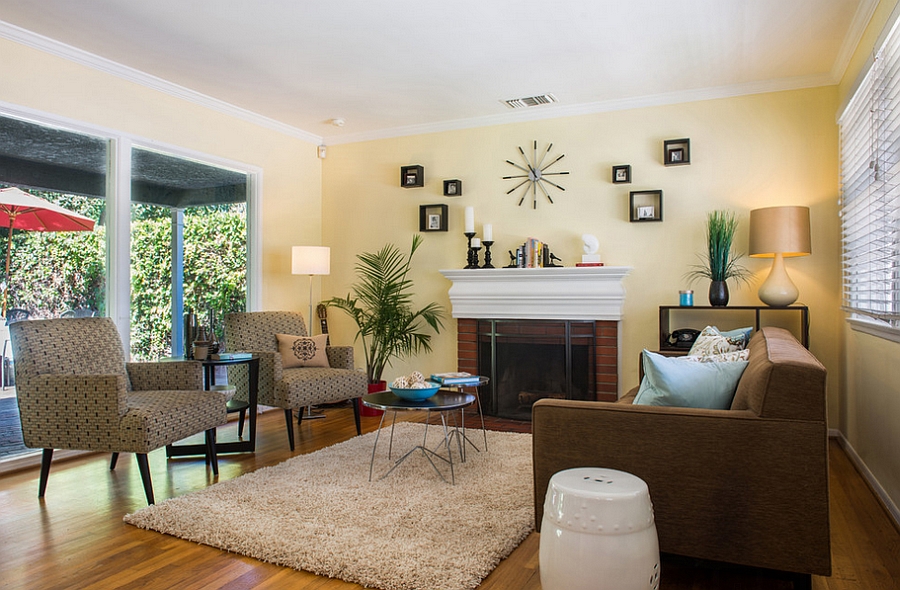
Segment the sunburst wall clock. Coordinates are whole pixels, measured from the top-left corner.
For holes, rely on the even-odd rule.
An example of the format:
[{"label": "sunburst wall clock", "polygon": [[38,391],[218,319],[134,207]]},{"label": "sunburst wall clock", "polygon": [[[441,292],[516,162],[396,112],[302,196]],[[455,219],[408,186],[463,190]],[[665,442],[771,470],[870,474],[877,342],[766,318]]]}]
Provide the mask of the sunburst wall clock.
[{"label": "sunburst wall clock", "polygon": [[[530,159],[521,146],[517,147],[522,160],[522,165],[510,160],[505,161],[520,170],[522,174],[504,176],[503,180],[515,180],[520,182],[505,194],[510,195],[521,189],[521,195],[518,201],[518,206],[522,205],[530,193],[532,206],[535,210],[540,196],[546,198],[550,204],[554,203],[550,190],[550,186],[564,192],[565,188],[547,178],[548,176],[563,175],[568,175],[569,171],[548,171],[552,167],[565,157],[565,153],[553,158],[549,155],[554,145],[550,143],[545,150],[538,152],[538,142],[534,140],[532,154]],[[549,163],[545,163],[549,156],[551,158]]]}]

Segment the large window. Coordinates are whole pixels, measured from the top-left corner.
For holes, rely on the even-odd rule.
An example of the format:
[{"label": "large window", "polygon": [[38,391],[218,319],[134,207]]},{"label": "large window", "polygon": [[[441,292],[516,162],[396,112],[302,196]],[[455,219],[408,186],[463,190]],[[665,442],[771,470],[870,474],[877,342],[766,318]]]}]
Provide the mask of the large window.
[{"label": "large window", "polygon": [[[126,347],[136,359],[152,359],[184,351],[183,314],[190,308],[205,328],[214,323],[221,338],[221,316],[229,311],[253,309],[260,285],[257,191],[260,171],[254,167],[71,121],[64,121],[8,105],[0,105],[0,188],[12,185],[96,220],[94,231],[39,235],[35,232],[14,231],[9,289],[10,307],[21,306],[34,317],[58,317],[70,311],[88,311],[114,318]],[[0,227],[0,237],[6,245],[6,229]],[[0,275],[0,296],[5,285]]]},{"label": "large window", "polygon": [[843,260],[843,299],[845,308],[856,317],[880,323],[887,328],[900,328],[900,36],[895,23],[875,56],[874,61],[840,118],[842,191],[841,204]]}]

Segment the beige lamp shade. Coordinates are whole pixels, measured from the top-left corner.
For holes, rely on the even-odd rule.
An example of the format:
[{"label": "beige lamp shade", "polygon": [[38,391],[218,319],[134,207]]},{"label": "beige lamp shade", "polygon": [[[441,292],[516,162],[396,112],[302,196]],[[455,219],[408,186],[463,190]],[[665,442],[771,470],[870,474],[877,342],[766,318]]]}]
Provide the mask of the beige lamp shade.
[{"label": "beige lamp shade", "polygon": [[784,257],[806,256],[811,254],[810,225],[809,208],[800,206],[784,206],[758,209],[750,211],[750,239],[749,254],[753,257],[766,257],[771,258],[779,253]]},{"label": "beige lamp shade", "polygon": [[330,248],[318,246],[294,246],[292,249],[292,274],[299,275],[326,275],[330,274]]},{"label": "beige lamp shade", "polygon": [[805,256],[811,254],[809,208],[800,206],[784,206],[752,210],[750,214],[750,240],[749,253],[751,257],[773,258],[773,264],[769,275],[760,287],[758,294],[760,300],[772,307],[785,307],[795,302],[799,295],[799,291],[786,272],[784,257]]}]

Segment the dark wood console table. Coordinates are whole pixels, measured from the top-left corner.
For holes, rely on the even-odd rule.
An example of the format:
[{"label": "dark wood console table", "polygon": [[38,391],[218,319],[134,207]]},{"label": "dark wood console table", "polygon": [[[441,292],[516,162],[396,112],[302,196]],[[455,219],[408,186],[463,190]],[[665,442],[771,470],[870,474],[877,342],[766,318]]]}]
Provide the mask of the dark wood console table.
[{"label": "dark wood console table", "polygon": [[687,354],[688,349],[673,346],[668,343],[668,337],[673,330],[683,328],[693,328],[701,331],[706,325],[715,325],[724,331],[751,325],[758,331],[762,326],[775,325],[791,330],[804,347],[809,348],[809,308],[803,305],[792,305],[787,307],[751,306],[729,306],[723,307],[701,306],[659,306],[659,348],[660,352]]}]

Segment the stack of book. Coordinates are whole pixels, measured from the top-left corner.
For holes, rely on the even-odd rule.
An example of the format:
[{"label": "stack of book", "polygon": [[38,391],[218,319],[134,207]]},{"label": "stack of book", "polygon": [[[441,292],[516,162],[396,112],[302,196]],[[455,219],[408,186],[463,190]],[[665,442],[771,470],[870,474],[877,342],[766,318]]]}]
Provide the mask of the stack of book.
[{"label": "stack of book", "polygon": [[518,247],[516,253],[516,266],[520,268],[539,268],[549,266],[549,247],[544,243],[534,238],[529,238],[523,245]]},{"label": "stack of book", "polygon": [[443,373],[432,374],[430,378],[431,381],[444,385],[477,385],[480,381],[480,377],[466,372],[449,372]]}]

